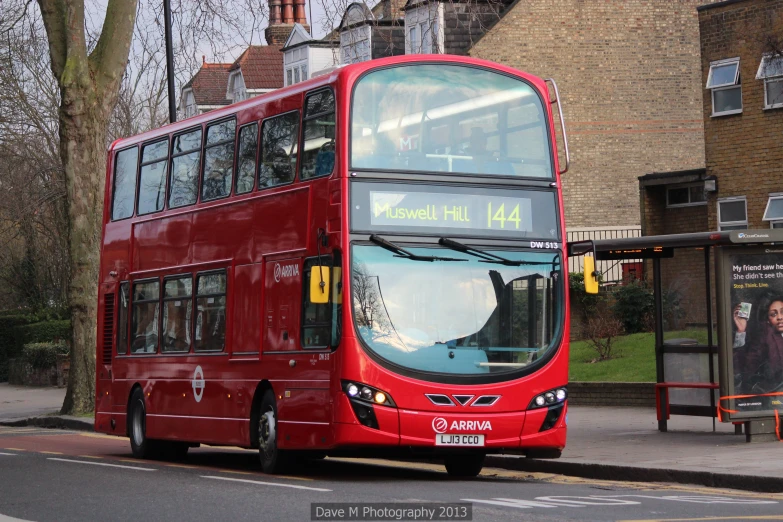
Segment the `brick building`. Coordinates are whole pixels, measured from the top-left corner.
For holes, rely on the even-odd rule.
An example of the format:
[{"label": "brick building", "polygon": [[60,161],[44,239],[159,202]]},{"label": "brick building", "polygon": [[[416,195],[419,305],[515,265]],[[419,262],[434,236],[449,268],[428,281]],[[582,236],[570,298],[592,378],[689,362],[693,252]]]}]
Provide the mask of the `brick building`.
[{"label": "brick building", "polygon": [[589,231],[595,228],[638,229],[640,222],[638,177],[647,173],[704,168],[704,151],[697,7],[706,0],[630,0],[622,1],[568,0],[525,0],[515,2],[471,49],[470,55],[503,63],[540,76],[557,80],[562,98],[572,157],[572,168],[564,177],[566,223],[569,231]]}]

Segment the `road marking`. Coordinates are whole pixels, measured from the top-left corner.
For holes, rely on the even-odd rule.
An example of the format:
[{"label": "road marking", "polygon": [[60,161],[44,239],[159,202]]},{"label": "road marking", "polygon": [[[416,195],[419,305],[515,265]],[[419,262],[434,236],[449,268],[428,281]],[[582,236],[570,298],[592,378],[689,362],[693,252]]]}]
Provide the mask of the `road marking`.
[{"label": "road marking", "polygon": [[330,492],[334,490],[329,489],[310,487],[297,485],[266,482],[235,478],[215,476],[201,476],[201,478],[247,483],[260,485],[289,488],[325,492]]},{"label": "road marking", "polygon": [[193,469],[197,469],[197,466],[184,465],[178,464],[163,464],[168,467],[180,468]]},{"label": "road marking", "polygon": [[13,456],[17,454],[12,453],[8,453],[0,452],[0,455],[9,456]]},{"label": "road marking", "polygon": [[89,455],[78,455],[79,457],[84,458],[98,459],[102,459],[104,457]]},{"label": "road marking", "polygon": [[618,520],[618,522],[700,522],[704,520],[783,520],[783,515],[755,515],[751,516],[743,515],[742,516],[730,517],[715,517],[693,518],[644,518],[637,520]]},{"label": "road marking", "polygon": [[249,475],[253,473],[248,472],[231,470],[221,469],[216,471],[224,473],[242,474]]},{"label": "road marking", "polygon": [[40,451],[40,453],[45,454],[49,454],[60,455],[64,454],[62,452],[50,451]]},{"label": "road marking", "polygon": [[89,433],[80,433],[78,434],[82,437],[97,438],[110,439],[119,440],[124,439],[128,440],[128,437],[122,436],[107,435],[103,434]]},{"label": "road marking", "polygon": [[12,451],[26,451],[26,450],[18,448],[2,448],[4,449]]},{"label": "road marking", "polygon": [[82,464],[112,467],[145,471],[156,471],[156,469],[131,466],[118,465],[99,462],[92,462],[75,460],[49,457],[47,460],[76,463]]}]

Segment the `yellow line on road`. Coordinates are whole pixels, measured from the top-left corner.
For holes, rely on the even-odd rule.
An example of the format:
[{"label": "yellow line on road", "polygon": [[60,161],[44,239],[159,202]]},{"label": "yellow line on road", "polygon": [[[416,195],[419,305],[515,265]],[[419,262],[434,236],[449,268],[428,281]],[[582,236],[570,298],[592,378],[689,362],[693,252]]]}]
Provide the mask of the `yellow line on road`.
[{"label": "yellow line on road", "polygon": [[26,451],[26,450],[18,448],[4,448],[2,449],[17,451]]},{"label": "yellow line on road", "polygon": [[178,468],[195,469],[200,469],[196,466],[185,465],[177,464],[165,464],[165,466],[170,467]]},{"label": "yellow line on road", "polygon": [[127,437],[121,436],[117,436],[101,434],[93,433],[79,433],[79,435],[83,437],[98,438],[113,439],[117,440],[122,439],[126,439],[127,441]]},{"label": "yellow line on road", "polygon": [[99,456],[85,455],[79,455],[79,457],[88,458],[97,459],[101,459],[104,458]]},{"label": "yellow line on road", "polygon": [[692,518],[642,518],[634,520],[619,520],[616,522],[694,522],[706,520],[783,520],[783,515],[755,515],[751,516],[743,515],[742,516],[730,517],[714,517]]},{"label": "yellow line on road", "polygon": [[39,453],[48,454],[61,455],[64,453],[52,451],[39,451]]},{"label": "yellow line on road", "polygon": [[248,475],[252,474],[251,472],[247,472],[231,470],[222,469],[220,470],[216,470],[216,471],[224,473],[241,474]]}]

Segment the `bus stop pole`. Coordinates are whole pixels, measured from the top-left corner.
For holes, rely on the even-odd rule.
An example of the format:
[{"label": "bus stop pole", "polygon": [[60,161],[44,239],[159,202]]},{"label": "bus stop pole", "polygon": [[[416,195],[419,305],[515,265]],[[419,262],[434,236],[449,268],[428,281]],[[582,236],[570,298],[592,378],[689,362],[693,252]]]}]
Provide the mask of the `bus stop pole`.
[{"label": "bus stop pole", "polygon": [[[658,383],[665,382],[664,377],[663,336],[663,323],[661,269],[661,262],[660,258],[653,258],[653,281],[654,295],[655,317],[655,342],[656,364],[656,375]],[[668,409],[667,394],[664,388],[658,388],[656,391],[659,395],[662,419],[658,421],[658,430],[662,432],[667,432],[667,415]]]},{"label": "bus stop pole", "polygon": [[[713,337],[713,321],[712,308],[711,285],[710,256],[711,247],[707,246],[704,249],[705,274],[707,315],[708,358],[708,362],[710,383],[715,383],[714,364],[713,356],[714,352]],[[710,405],[713,412],[712,422],[713,426],[713,432],[716,432],[716,414],[715,391],[709,388],[710,398]]]}]

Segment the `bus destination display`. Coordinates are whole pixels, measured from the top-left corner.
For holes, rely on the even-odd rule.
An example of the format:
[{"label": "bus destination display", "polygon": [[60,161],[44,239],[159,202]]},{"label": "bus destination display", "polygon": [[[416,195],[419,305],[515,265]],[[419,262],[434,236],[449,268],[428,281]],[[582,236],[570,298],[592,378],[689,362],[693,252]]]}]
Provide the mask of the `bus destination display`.
[{"label": "bus destination display", "polygon": [[397,231],[429,233],[445,232],[449,234],[502,236],[515,235],[522,237],[557,238],[557,232],[554,194],[545,191],[474,189],[470,193],[459,187],[413,186],[361,183],[353,183],[353,228],[375,232],[382,231]]}]

